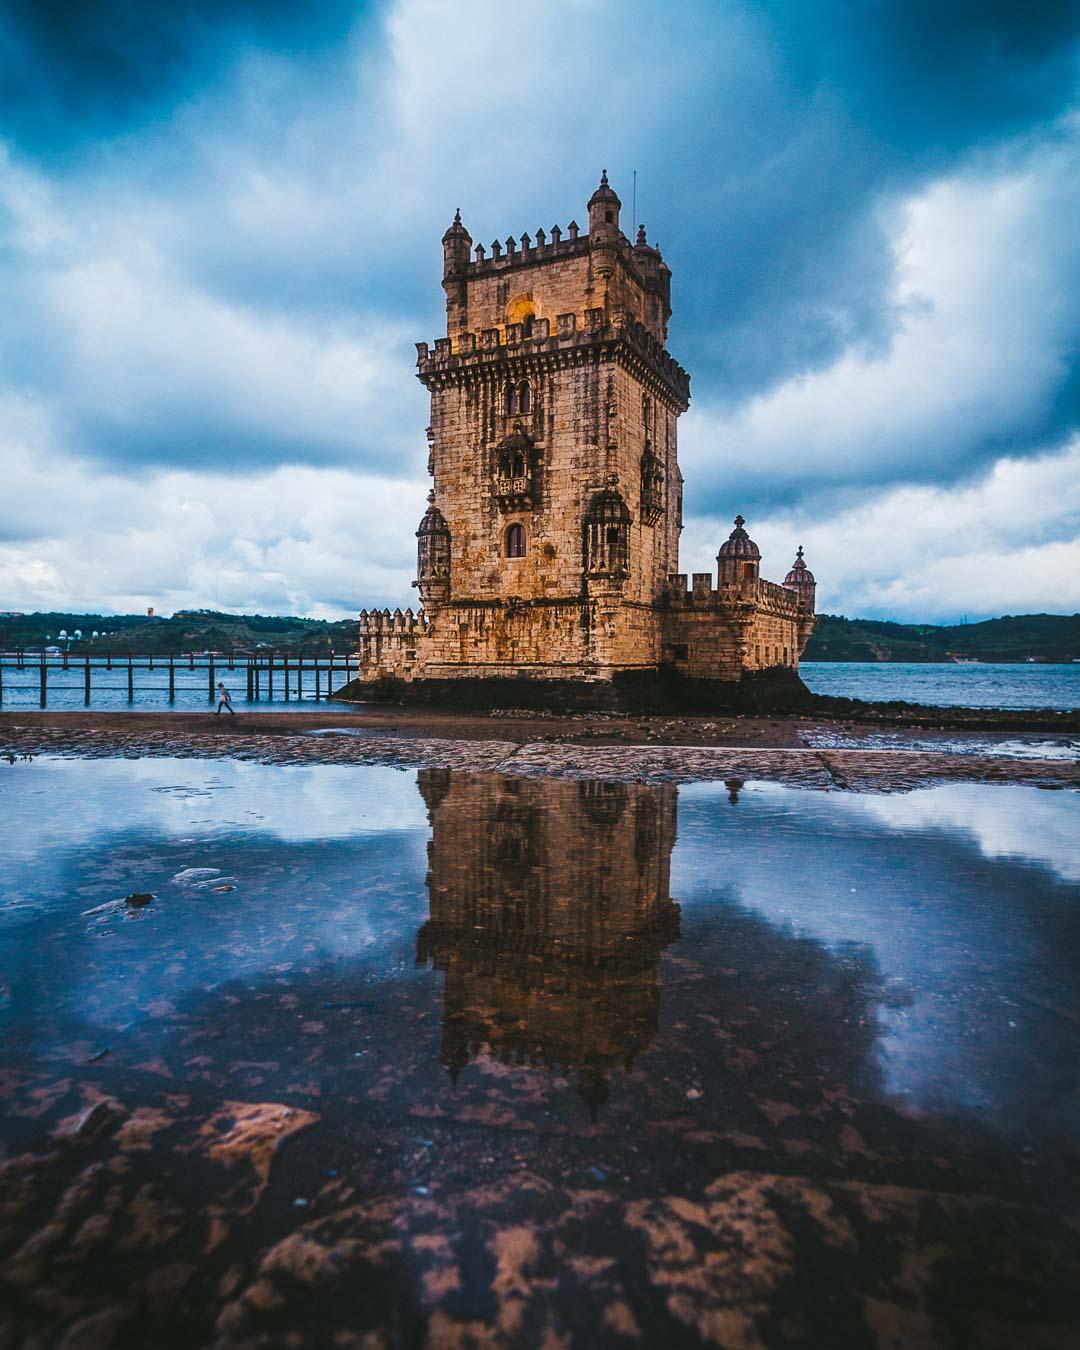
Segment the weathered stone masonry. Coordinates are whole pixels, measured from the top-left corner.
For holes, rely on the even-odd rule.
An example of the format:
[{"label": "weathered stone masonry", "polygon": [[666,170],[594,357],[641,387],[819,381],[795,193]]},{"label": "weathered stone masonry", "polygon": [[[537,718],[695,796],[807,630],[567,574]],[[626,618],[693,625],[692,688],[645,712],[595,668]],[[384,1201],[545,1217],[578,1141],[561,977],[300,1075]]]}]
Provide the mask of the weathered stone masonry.
[{"label": "weathered stone masonry", "polygon": [[360,618],[361,680],[390,676],[410,680],[495,676],[606,680],[623,671],[674,668],[691,677],[736,680],[746,671],[796,665],[814,624],[814,580],[799,556],[782,587],[759,578],[760,555],[739,521],[719,553],[717,586],[709,574],[695,574],[691,588],[677,571],[683,483],[677,460],[677,419],[689,404],[689,376],[664,348],[670,314],[670,272],[642,226],[633,245],[619,230],[620,202],[604,176],[588,204],[589,232],[583,236],[576,225],[475,247],[458,214],[443,239],[448,336],[417,345],[419,377],[431,393],[429,506],[417,533],[420,612],[363,611]]}]

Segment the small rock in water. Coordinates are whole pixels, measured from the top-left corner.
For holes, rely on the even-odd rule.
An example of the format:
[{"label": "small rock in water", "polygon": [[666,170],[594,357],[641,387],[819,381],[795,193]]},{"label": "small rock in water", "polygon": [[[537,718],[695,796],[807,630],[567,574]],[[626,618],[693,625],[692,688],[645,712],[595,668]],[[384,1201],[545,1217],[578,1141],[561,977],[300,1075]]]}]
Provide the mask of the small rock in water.
[{"label": "small rock in water", "polygon": [[221,869],[215,868],[196,868],[185,868],[173,876],[173,882],[184,885],[191,885],[221,876]]},{"label": "small rock in water", "polygon": [[131,907],[142,907],[150,904],[154,898],[153,893],[137,893],[132,893],[125,897],[125,904]]},{"label": "small rock in water", "polygon": [[686,1100],[695,1101],[703,1097],[703,1091],[697,1088],[691,1088],[686,1091]]}]

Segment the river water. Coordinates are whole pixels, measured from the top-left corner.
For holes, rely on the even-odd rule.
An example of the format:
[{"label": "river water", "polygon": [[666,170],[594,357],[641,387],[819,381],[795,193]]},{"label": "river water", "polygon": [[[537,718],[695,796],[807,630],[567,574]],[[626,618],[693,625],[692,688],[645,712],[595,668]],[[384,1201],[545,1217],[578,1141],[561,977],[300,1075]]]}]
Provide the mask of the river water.
[{"label": "river water", "polygon": [[[800,668],[804,681],[813,692],[874,701],[901,700],[937,706],[1080,709],[1080,664],[1062,665],[1025,664],[803,663]],[[90,707],[113,711],[207,711],[216,705],[208,698],[206,670],[191,671],[178,664],[175,673],[175,699],[168,700],[168,670],[159,663],[154,670],[137,668],[133,701],[128,700],[126,667],[118,663],[111,671],[94,667]],[[52,667],[47,678],[47,707],[53,710],[78,710],[84,707],[83,670],[73,662],[68,670]],[[39,708],[40,688],[37,668],[29,664],[24,671],[5,669],[0,709],[29,710]],[[264,670],[259,700],[249,702],[245,696],[245,670],[239,666],[231,672],[223,666],[215,676],[225,682],[238,709],[285,706],[282,673],[275,673],[275,698],[267,698]],[[321,673],[323,699],[316,702],[314,672],[305,670],[298,694],[296,670],[290,672],[290,704],[302,704],[306,713],[326,709],[326,672]],[[346,682],[347,676],[342,668],[334,676],[335,689]],[[340,711],[346,705],[331,704]]]},{"label": "river water", "polygon": [[875,797],[742,783],[658,787],[367,767],[46,758],[0,765],[5,854],[0,881],[0,1078],[6,1207],[0,1233],[0,1342],[50,1344],[72,1326],[93,1345],[421,1344],[698,1344],[726,1328],[724,1344],[876,1345],[886,1325],[895,1344],[1066,1344],[1075,1293],[1080,997],[1080,802],[1075,794],[967,784]]},{"label": "river water", "polygon": [[1080,708],[1080,664],[996,663],[801,662],[799,671],[805,683],[815,693],[875,702],[897,700],[936,706],[957,706],[1016,709],[1047,708],[1071,710]]}]

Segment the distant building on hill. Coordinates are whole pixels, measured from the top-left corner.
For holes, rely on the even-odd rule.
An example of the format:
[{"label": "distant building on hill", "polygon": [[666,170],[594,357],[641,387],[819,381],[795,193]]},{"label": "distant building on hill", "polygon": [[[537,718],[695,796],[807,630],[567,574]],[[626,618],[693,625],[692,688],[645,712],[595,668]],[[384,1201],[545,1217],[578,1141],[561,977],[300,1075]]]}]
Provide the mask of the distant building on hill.
[{"label": "distant building on hill", "polygon": [[689,404],[689,376],[666,350],[671,273],[642,225],[633,244],[619,229],[621,202],[604,175],[588,204],[588,234],[575,224],[475,248],[458,212],[443,238],[447,336],[418,346],[418,377],[431,394],[429,505],[417,532],[420,612],[363,611],[360,616],[361,681],[390,676],[407,681],[509,677],[606,681],[625,672],[671,670],[696,678],[736,681],[747,672],[796,667],[814,625],[815,581],[800,552],[782,585],[761,579],[759,551],[740,516],[717,556],[717,576],[677,572],[684,488],[677,457],[677,420]]}]

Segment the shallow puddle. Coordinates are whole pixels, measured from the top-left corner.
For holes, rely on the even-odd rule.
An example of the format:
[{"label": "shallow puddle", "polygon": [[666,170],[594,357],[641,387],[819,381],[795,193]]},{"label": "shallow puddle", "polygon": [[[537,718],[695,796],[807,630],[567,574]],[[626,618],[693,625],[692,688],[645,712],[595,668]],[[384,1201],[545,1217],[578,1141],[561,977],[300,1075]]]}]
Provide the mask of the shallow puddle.
[{"label": "shallow puddle", "polygon": [[185,760],[39,760],[0,766],[5,852],[0,885],[3,1182],[0,1203],[0,1343],[52,1345],[65,1327],[84,1345],[342,1345],[628,1343],[754,1345],[1070,1344],[1080,1255],[1075,1225],[1080,1031],[1080,803],[1074,793],[960,784],[896,795],[829,793],[736,781],[677,788],[335,765],[281,766]]}]

